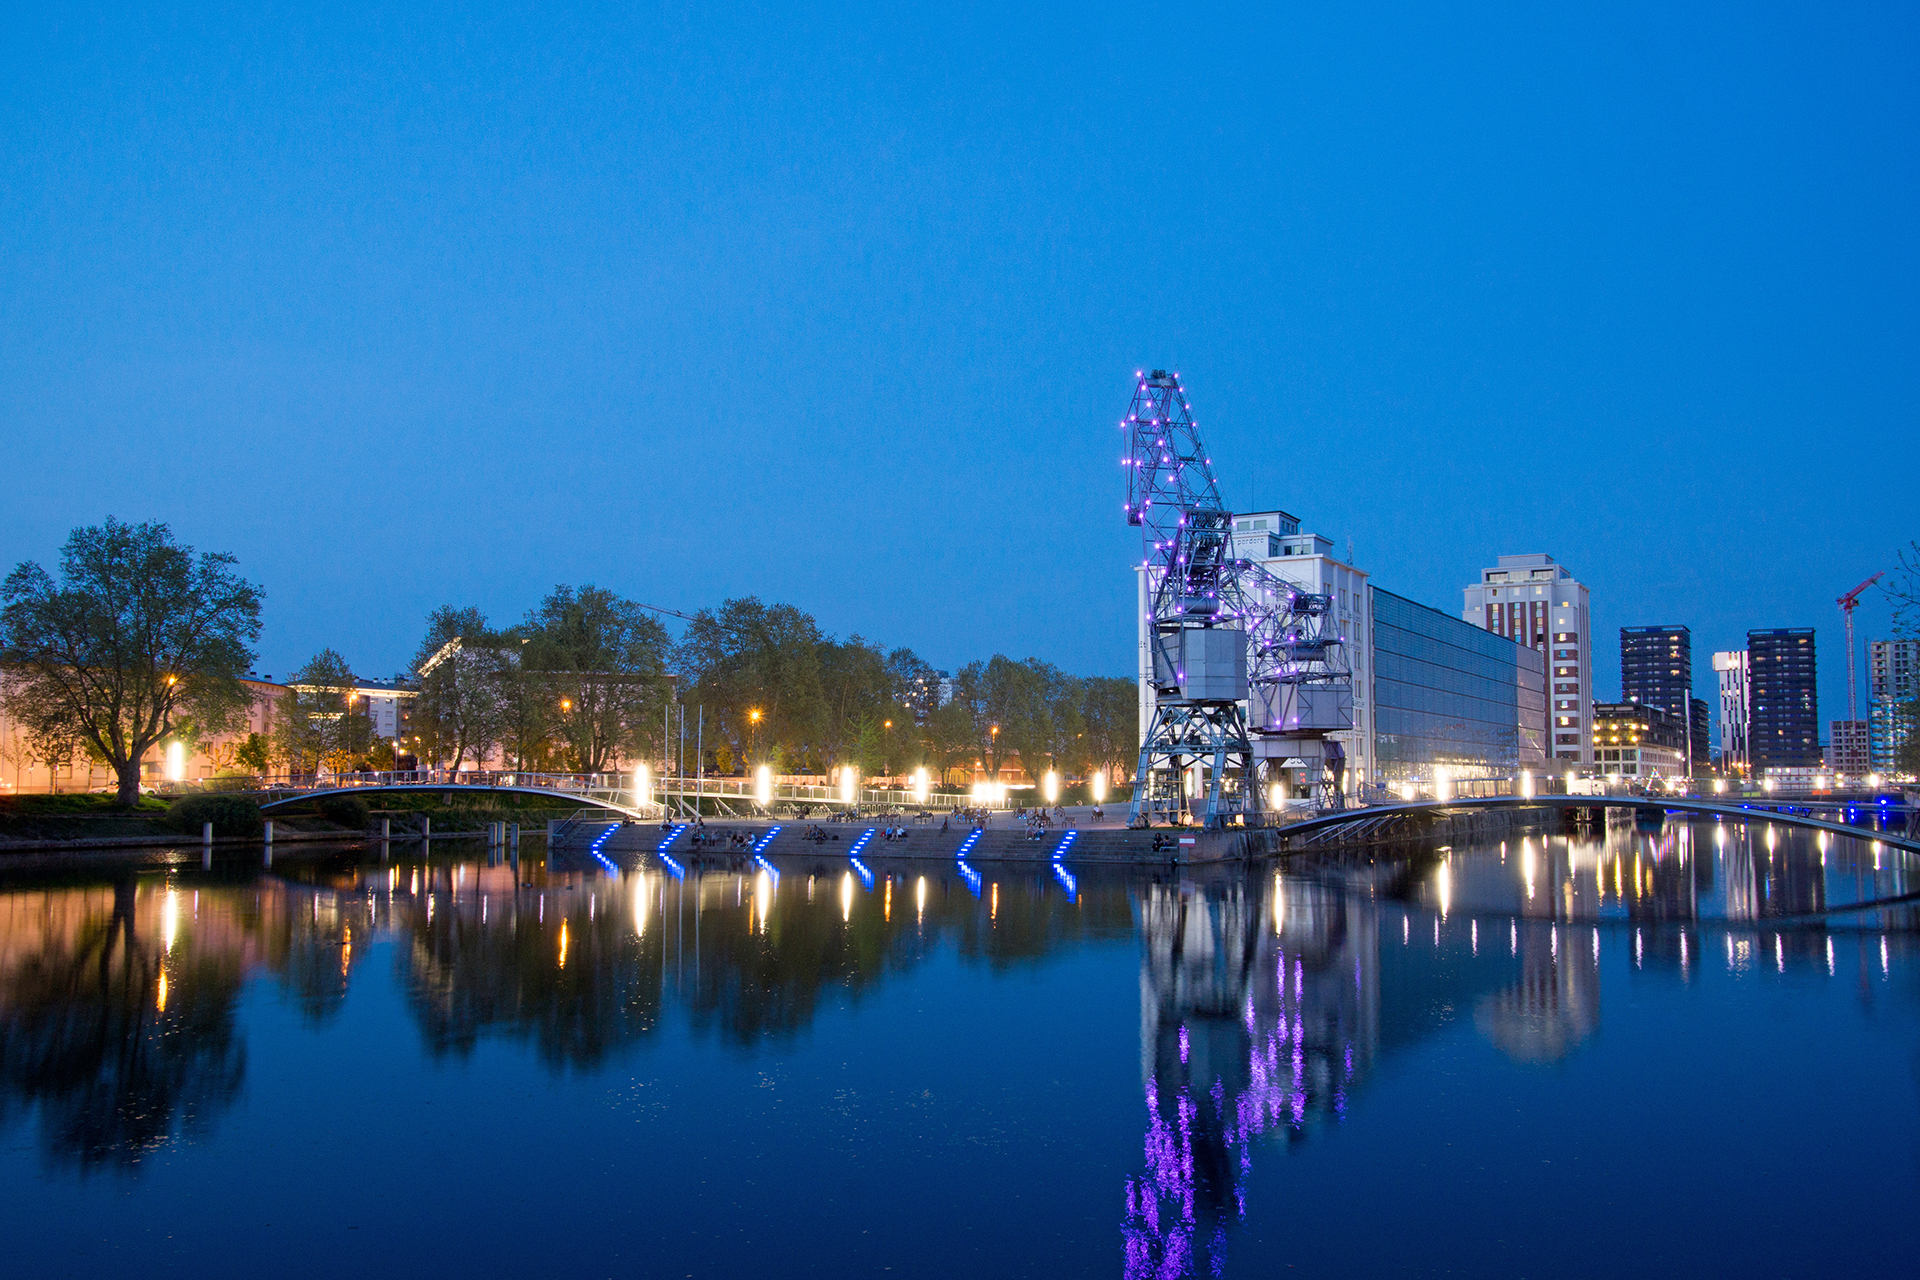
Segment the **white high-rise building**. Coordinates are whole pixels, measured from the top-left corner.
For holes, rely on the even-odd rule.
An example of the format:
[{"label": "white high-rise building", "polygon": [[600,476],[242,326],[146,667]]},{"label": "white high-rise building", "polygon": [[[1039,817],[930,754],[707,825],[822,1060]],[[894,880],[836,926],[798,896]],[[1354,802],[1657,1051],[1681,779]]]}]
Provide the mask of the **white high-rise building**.
[{"label": "white high-rise building", "polygon": [[1748,772],[1750,765],[1748,730],[1748,711],[1750,704],[1750,668],[1748,652],[1741,650],[1714,653],[1711,662],[1718,680],[1720,709],[1720,737],[1721,771],[1728,774]]},{"label": "white high-rise building", "polygon": [[1547,737],[1549,757],[1567,767],[1591,767],[1594,761],[1591,722],[1593,703],[1589,592],[1569,571],[1545,554],[1499,555],[1496,566],[1483,570],[1479,581],[1465,588],[1464,620],[1536,650],[1548,659],[1550,682]]},{"label": "white high-rise building", "polygon": [[1920,696],[1920,639],[1870,641],[1868,647],[1868,700],[1870,731],[1870,765],[1873,770],[1882,773],[1894,773],[1897,751],[1905,740],[1907,729],[1900,715],[1900,708]]}]

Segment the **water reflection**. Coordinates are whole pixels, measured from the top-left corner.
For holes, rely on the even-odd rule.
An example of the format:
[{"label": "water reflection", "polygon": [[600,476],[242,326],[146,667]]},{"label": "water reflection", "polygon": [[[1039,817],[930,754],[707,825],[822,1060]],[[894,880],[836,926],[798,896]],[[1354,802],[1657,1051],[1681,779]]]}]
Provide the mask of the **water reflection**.
[{"label": "water reflection", "polygon": [[214,1128],[246,1086],[243,999],[253,980],[320,1030],[340,1019],[357,984],[394,979],[428,1063],[464,1059],[489,1040],[517,1048],[559,1075],[601,1072],[674,1026],[735,1051],[778,1052],[831,1007],[854,1007],[943,954],[988,974],[1038,965],[1096,940],[1138,942],[1138,1163],[1118,1185],[1123,1269],[1129,1277],[1219,1273],[1244,1227],[1251,1171],[1298,1144],[1327,1140],[1362,1106],[1383,1061],[1435,1037],[1454,1035],[1500,1061],[1535,1066],[1573,1059],[1603,1026],[1603,972],[1684,983],[1710,966],[1733,975],[1887,973],[1910,951],[1911,903],[1851,909],[1908,892],[1914,859],[1862,841],[1825,842],[1757,824],[1523,835],[1479,850],[1421,850],[1174,877],[1062,868],[750,860],[720,872],[650,861],[639,869],[352,859],[258,876],[141,873],[112,882],[0,890],[0,1125],[29,1126],[49,1159],[84,1170],[133,1167],[162,1144]]}]

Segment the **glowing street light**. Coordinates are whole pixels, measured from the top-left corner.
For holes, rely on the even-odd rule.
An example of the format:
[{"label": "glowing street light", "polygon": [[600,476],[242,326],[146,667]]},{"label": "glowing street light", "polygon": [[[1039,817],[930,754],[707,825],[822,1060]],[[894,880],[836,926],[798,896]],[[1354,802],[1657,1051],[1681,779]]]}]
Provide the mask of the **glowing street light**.
[{"label": "glowing street light", "polygon": [[1057,803],[1059,796],[1059,774],[1053,770],[1048,770],[1043,779],[1043,793],[1047,804],[1051,806]]},{"label": "glowing street light", "polygon": [[1108,780],[1106,770],[1103,766],[1092,777],[1092,794],[1093,802],[1097,805],[1103,804],[1106,797]]},{"label": "glowing street light", "polygon": [[928,801],[930,796],[930,779],[927,769],[923,766],[915,769],[913,793],[917,804],[925,805]]},{"label": "glowing street light", "polygon": [[182,782],[185,776],[185,757],[184,744],[176,740],[166,744],[166,767],[168,780],[174,782]]},{"label": "glowing street light", "polygon": [[1521,788],[1521,794],[1523,798],[1534,798],[1534,781],[1530,771],[1522,771],[1520,778]]},{"label": "glowing street light", "polygon": [[857,773],[853,765],[843,765],[840,772],[840,786],[841,798],[844,803],[851,804],[854,800],[857,781]]},{"label": "glowing street light", "polygon": [[643,763],[636,768],[634,778],[634,788],[637,806],[642,807],[650,805],[652,801],[649,768]]},{"label": "glowing street light", "polygon": [[772,798],[772,778],[770,766],[763,764],[756,769],[755,798],[757,803],[763,807],[770,806]]}]

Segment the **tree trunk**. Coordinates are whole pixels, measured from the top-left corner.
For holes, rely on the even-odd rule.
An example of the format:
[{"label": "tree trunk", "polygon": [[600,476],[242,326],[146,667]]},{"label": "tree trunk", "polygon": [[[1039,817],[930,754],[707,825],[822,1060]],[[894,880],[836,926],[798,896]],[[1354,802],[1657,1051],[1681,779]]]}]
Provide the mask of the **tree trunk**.
[{"label": "tree trunk", "polygon": [[114,765],[117,779],[117,803],[129,808],[138,806],[140,798],[140,762],[135,759]]}]

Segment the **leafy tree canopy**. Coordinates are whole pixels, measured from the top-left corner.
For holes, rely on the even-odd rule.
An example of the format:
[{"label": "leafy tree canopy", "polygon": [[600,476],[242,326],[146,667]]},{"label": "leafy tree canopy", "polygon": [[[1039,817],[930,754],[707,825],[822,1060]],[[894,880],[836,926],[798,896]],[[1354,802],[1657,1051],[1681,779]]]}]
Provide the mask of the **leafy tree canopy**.
[{"label": "leafy tree canopy", "polygon": [[119,802],[137,804],[142,760],[188,714],[207,733],[237,724],[250,699],[241,680],[255,657],[250,647],[260,634],[261,589],[238,575],[231,554],[201,553],[177,543],[167,525],[155,522],[131,525],[110,517],[104,524],[74,529],[63,548],[58,581],[37,563],[23,562],[5,580],[0,618],[8,714],[43,735],[86,744],[115,771]]}]

